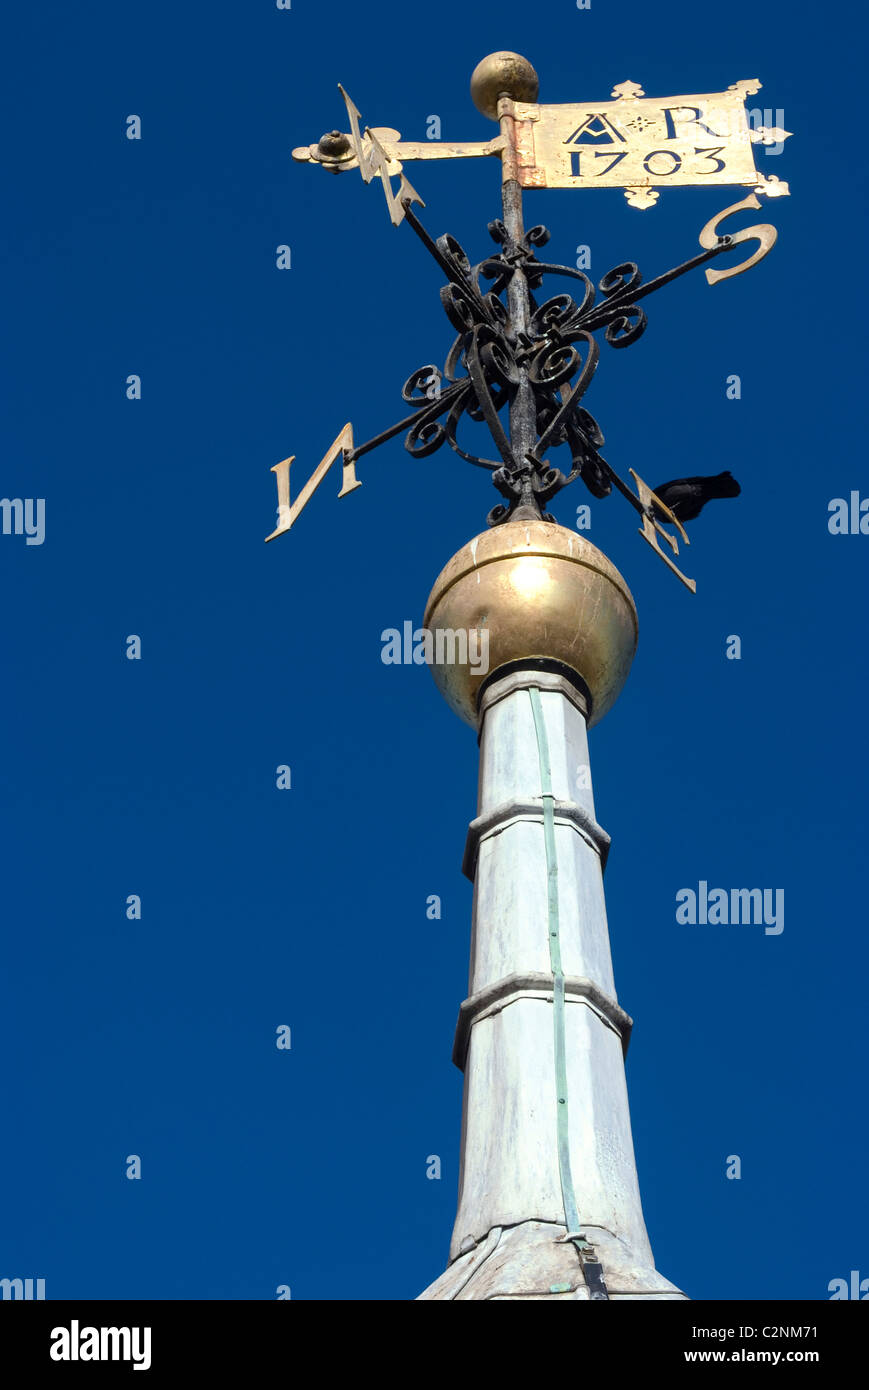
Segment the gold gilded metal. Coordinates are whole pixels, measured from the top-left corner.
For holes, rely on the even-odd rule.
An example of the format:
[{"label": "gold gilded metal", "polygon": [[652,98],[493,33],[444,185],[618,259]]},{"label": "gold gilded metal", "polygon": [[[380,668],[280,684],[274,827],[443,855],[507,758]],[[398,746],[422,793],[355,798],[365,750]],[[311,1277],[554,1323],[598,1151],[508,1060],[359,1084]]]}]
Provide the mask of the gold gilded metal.
[{"label": "gold gilded metal", "polygon": [[278,498],[278,526],[264,541],[269,542],[290,529],[337,457],[342,456],[342,487],[338,495],[339,499],[362,485],[355,475],[355,464],[352,458],[353,442],[352,424],[348,422],[335,440],[293,503],[290,505],[289,470],[295,456],[291,456],[271,468],[276,475]]},{"label": "gold gilded metal", "polygon": [[[659,198],[658,188],[669,186],[742,185],[771,197],[789,194],[787,183],[756,170],[752,145],[780,143],[792,134],[780,127],[750,129],[743,101],[762,87],[758,79],[740,80],[723,92],[648,98],[639,84],[628,80],[612,88],[612,102],[537,105],[537,74],[522,56],[503,51],[484,58],[473,74],[470,91],[479,110],[501,123],[501,135],[490,142],[403,141],[392,127],[360,128],[361,115],[344,88],[338,85],[348,111],[350,134],[333,131],[318,143],[292,150],[295,161],[317,163],[335,172],[358,168],[366,182],[380,176],[394,226],[404,219],[403,200],[423,202],[402,173],[403,161],[500,156],[503,183],[515,179],[523,188],[622,188],[630,206],[649,209]],[[400,177],[398,193],[393,192],[391,178]]]},{"label": "gold gilded metal", "polygon": [[539,89],[539,79],[533,65],[523,56],[511,51],[500,51],[486,56],[476,67],[471,77],[470,88],[472,100],[479,111],[490,119],[495,120],[499,118],[498,102],[505,95],[514,100],[528,102],[536,101]]},{"label": "gold gilded metal", "polygon": [[676,526],[685,544],[690,544],[689,538],[681,524],[670,509],[661,501],[631,467],[630,472],[637,486],[637,495],[644,509],[643,524],[638,532],[686,587],[695,595],[697,582],[685,576],[661,548],[657,539],[658,535],[662,536],[670,546],[674,554],[679,555],[677,539],[665,531],[653,514],[652,507],[662,513],[667,521]]},{"label": "gold gilded metal", "polygon": [[760,175],[755,191],[768,197],[785,196],[789,195],[789,186],[787,182],[774,175]]},{"label": "gold gilded metal", "polygon": [[625,195],[628,205],[644,209],[654,206],[660,196],[659,192],[655,189],[639,188],[632,187],[625,190]]},{"label": "gold gilded metal", "polygon": [[[317,145],[298,147],[292,151],[292,158],[298,162],[318,163],[336,172],[358,168],[366,184],[379,175],[384,190],[391,221],[397,227],[404,219],[404,203],[408,201],[426,205],[403,173],[402,162],[407,160],[464,158],[500,154],[503,142],[500,138],[489,142],[442,143],[401,141],[399,132],[391,127],[360,128],[361,114],[344,88],[338,85],[346,106],[351,129],[349,135],[336,131],[324,136]],[[391,180],[399,177],[398,191],[394,192]]]},{"label": "gold gilded metal", "polygon": [[654,190],[665,186],[750,185],[760,192],[787,193],[788,188],[756,171],[752,143],[769,143],[790,133],[778,129],[750,131],[743,99],[761,88],[758,80],[743,80],[723,92],[647,98],[638,84],[626,81],[613,89],[614,102],[543,105],[515,101],[510,104],[523,154],[519,160],[519,183],[524,187],[583,188],[617,187],[624,189],[631,206],[652,207],[658,195]]},{"label": "gold gilded metal", "polygon": [[474,538],[451,559],[436,580],[425,609],[424,626],[430,630],[488,630],[488,668],[485,672],[459,662],[432,664],[433,677],[448,703],[463,720],[476,726],[477,697],[482,682],[498,668],[511,662],[534,657],[558,661],[581,675],[591,694],[590,726],[598,722],[613,705],[627,677],[637,644],[638,626],[635,606],[626,582],[610,560],[585,538],[557,524],[540,521],[506,522]]},{"label": "gold gilded metal", "polygon": [[793,134],[781,127],[768,127],[761,125],[750,129],[750,138],[753,143],[759,143],[766,145],[781,143]]},{"label": "gold gilded metal", "polygon": [[[456,159],[500,155],[504,143],[499,136],[488,142],[455,142],[403,141],[396,129],[388,127],[367,127],[360,139],[366,167],[374,137],[391,161]],[[317,163],[343,171],[361,167],[349,136],[344,136],[349,143],[349,152],[339,157],[331,157],[322,150],[322,143],[300,147],[292,151],[292,158],[298,162]]]},{"label": "gold gilded metal", "polygon": [[[372,149],[368,166],[370,172],[368,181],[376,175],[380,176],[386,199],[391,221],[396,227],[403,221],[405,214],[404,204],[416,202],[425,207],[424,200],[418,195],[404,175],[401,163],[389,155],[372,131],[366,130]],[[391,180],[393,176],[399,176],[399,187],[397,195],[393,190]]]},{"label": "gold gilded metal", "polygon": [[[707,268],[705,272],[707,282],[711,285],[739,274],[756,264],[768,254],[777,240],[777,229],[771,224],[755,224],[732,235],[731,244],[736,245],[749,240],[758,240],[759,247],[746,261],[722,271]],[[718,225],[723,219],[731,214],[746,208],[760,209],[761,205],[755,195],[751,194],[747,198],[715,215],[702,229],[699,235],[700,246],[708,250],[714,248],[719,241]]]},{"label": "gold gilded metal", "polygon": [[[368,148],[364,144],[359,128],[360,114],[349,96],[339,84],[339,89],[344,99],[351,125],[353,146],[360,171],[365,182],[370,182],[376,176],[380,175],[392,223],[397,226],[404,218],[403,201],[416,202],[423,206],[424,202],[403,174],[401,162],[385,149],[373,131],[366,127],[365,134],[368,140]],[[398,176],[400,182],[397,196],[393,191],[391,182],[392,176]]]},{"label": "gold gilded metal", "polygon": [[611,93],[612,97],[626,99],[643,97],[645,94],[644,89],[638,84],[627,81],[614,87]]}]

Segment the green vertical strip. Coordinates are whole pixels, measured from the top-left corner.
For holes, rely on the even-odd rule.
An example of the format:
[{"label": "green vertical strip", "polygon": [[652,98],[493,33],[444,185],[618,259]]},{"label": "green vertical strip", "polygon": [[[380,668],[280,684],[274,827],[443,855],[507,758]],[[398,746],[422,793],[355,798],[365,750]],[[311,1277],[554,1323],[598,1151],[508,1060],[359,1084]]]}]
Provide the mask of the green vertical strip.
[{"label": "green vertical strip", "polygon": [[548,925],[550,963],[554,979],[553,999],[554,1049],[556,1080],[557,1142],[560,1181],[567,1233],[579,1232],[579,1221],[570,1163],[569,1141],[565,1019],[565,984],[561,958],[558,892],[558,868],[554,829],[554,803],[548,742],[538,687],[529,687],[536,736],[543,808],[544,837],[547,871]]}]

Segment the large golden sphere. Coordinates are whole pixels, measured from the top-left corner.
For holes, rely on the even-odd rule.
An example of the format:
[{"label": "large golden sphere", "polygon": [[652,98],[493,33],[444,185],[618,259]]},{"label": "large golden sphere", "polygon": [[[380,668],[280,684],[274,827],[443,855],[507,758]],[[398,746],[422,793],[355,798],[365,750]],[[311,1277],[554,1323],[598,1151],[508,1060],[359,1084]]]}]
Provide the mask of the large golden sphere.
[{"label": "large golden sphere", "polygon": [[464,720],[476,727],[478,694],[484,681],[507,663],[545,659],[557,662],[579,675],[590,693],[589,727],[600,721],[613,705],[626,680],[637,645],[638,627],[635,605],[625,581],[609,559],[582,536],[556,524],[539,521],[515,521],[502,524],[475,537],[450,560],[436,580],[426,606],[423,626],[433,632],[488,632],[488,662],[484,671],[485,646],[468,644],[463,662],[461,644],[445,636],[432,665],[434,680],[449,705]]},{"label": "large golden sphere", "polygon": [[493,120],[498,120],[497,103],[500,95],[506,95],[515,101],[533,103],[538,99],[539,83],[537,73],[529,61],[520,55],[509,51],[499,51],[484,58],[477,66],[472,74],[470,87],[472,99],[478,110]]}]

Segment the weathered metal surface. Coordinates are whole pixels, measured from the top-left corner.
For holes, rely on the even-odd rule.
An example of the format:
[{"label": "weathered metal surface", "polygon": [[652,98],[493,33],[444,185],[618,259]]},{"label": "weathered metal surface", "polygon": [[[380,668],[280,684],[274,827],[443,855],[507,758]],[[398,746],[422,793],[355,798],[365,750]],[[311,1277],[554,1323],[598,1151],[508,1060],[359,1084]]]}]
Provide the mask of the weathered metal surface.
[{"label": "weathered metal surface", "polygon": [[[485,1240],[458,1257],[441,1276],[420,1295],[418,1301],[589,1301],[589,1291],[572,1248],[560,1242],[565,1227],[532,1221],[507,1229],[494,1227]],[[606,1277],[608,1297],[615,1300],[684,1300],[687,1296],[650,1266],[637,1262],[630,1248],[607,1231],[589,1225],[588,1234],[594,1241]]]},{"label": "weathered metal surface", "polygon": [[[513,974],[501,978],[464,1001],[460,1008],[454,1041],[452,1060],[459,1070],[464,1071],[471,1031],[475,1023],[500,1011],[521,998],[552,1000],[552,976],[550,972],[539,971]],[[579,1002],[588,1007],[619,1036],[623,1053],[626,1057],[633,1022],[621,1007],[593,982],[587,979],[568,976],[565,980],[565,997],[568,1002]]]},{"label": "weathered metal surface", "polygon": [[[592,1266],[586,1284],[580,1260],[590,1253],[555,1243],[567,1234],[557,1144],[558,1114],[553,1026],[554,984],[548,941],[547,878],[537,740],[529,687],[536,687],[548,743],[550,786],[557,803],[575,802],[594,821],[594,798],[588,769],[588,745],[582,700],[564,678],[528,669],[487,687],[481,733],[479,822],[509,801],[538,805],[538,817],[492,825],[477,849],[469,994],[461,1010],[455,1056],[464,1065],[465,1083],[460,1191],[450,1256],[456,1263],[424,1296],[431,1298],[550,1297],[555,1284],[576,1297],[603,1296]],[[569,1097],[567,1137],[580,1227],[600,1264],[607,1291],[619,1296],[679,1295],[655,1270],[643,1220],[634,1160],[622,1054],[631,1023],[615,998],[599,850],[567,819],[555,825],[561,957],[564,973],[565,1072]],[[481,1244],[490,1251],[482,1260],[476,1250]],[[494,1228],[503,1228],[496,1245],[492,1240]]]},{"label": "weathered metal surface", "polygon": [[[476,870],[477,856],[480,844],[487,835],[498,831],[517,820],[540,820],[540,808],[536,803],[513,799],[494,807],[484,815],[476,818],[469,826],[463,862],[463,872],[472,882]],[[611,838],[587,812],[585,808],[572,801],[555,800],[554,811],[556,823],[571,823],[600,856],[604,868]]]}]

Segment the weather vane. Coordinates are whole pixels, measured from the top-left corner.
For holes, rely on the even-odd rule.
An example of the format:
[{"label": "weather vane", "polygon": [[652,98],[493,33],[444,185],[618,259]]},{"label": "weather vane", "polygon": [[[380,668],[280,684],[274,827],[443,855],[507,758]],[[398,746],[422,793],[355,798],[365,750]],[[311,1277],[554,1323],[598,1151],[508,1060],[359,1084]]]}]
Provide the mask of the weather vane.
[{"label": "weather vane", "polygon": [[[278,525],[267,541],[288,531],[339,454],[344,467],[340,498],[360,486],[354,466],[367,453],[406,429],[405,447],[414,458],[427,457],[446,443],[465,460],[491,472],[494,486],[505,500],[489,512],[488,525],[531,518],[553,520],[543,508],[559,490],[580,477],[596,499],[618,489],[643,519],[639,533],[692,592],[697,588],[660,546],[659,537],[678,555],[678,539],[662,523],[670,524],[687,545],[683,522],[694,519],[709,498],[736,496],[741,488],[728,471],[713,477],[675,480],[652,489],[631,469],[636,493],[598,452],[605,439],[595,419],[581,404],[599,362],[598,329],[612,348],[625,348],[638,340],[648,321],[639,301],[680,276],[746,242],[757,242],[750,257],[723,270],[706,268],[709,285],[741,273],[762,259],[776,242],[777,230],[767,222],[720,234],[719,225],[738,211],[761,208],[757,195],[785,196],[788,184],[756,172],[751,145],[788,137],[781,128],[750,128],[742,101],[761,87],[759,81],[737,81],[726,92],[648,99],[639,85],[627,81],[612,89],[613,102],[537,105],[538,78],[531,64],[517,54],[497,53],[482,61],[472,77],[471,92],[479,111],[500,123],[499,137],[487,142],[407,142],[391,127],[360,128],[361,114],[342,87],[350,131],[330,131],[317,144],[294,149],[292,158],[337,173],[358,169],[367,184],[379,177],[394,226],[406,220],[444,273],[441,302],[457,335],[441,371],[434,363],[419,368],[405,382],[401,395],[413,413],[359,446],[348,422],[292,504],[289,487],[291,457],[274,466],[278,491]],[[523,229],[522,188],[623,188],[630,206],[652,208],[662,186],[746,185],[754,191],[710,220],[699,233],[701,253],[645,283],[634,262],[614,266],[595,287],[583,271],[538,260],[536,253],[550,238],[544,226]],[[495,156],[501,159],[503,216],[487,228],[500,250],[472,266],[459,243],[449,234],[432,240],[411,207],[424,202],[403,173],[407,161]],[[498,458],[481,457],[458,444],[457,431],[462,417],[487,425]],[[551,274],[579,282],[574,296],[562,292],[538,303],[537,294]],[[564,472],[548,463],[547,452],[563,445],[570,451],[570,468]]]},{"label": "weather vane", "polygon": [[[681,1299],[687,1296],[656,1269],[642,1214],[623,1068],[633,1022],[616,998],[603,887],[610,838],[595,817],[587,732],[609,712],[626,680],[638,641],[638,614],[629,588],[613,563],[584,536],[557,524],[545,509],[558,491],[579,478],[597,499],[618,490],[638,513],[644,539],[693,593],[697,587],[675,564],[685,527],[711,498],[736,496],[741,489],[730,473],[674,480],[651,489],[631,468],[632,488],[602,456],[603,434],[583,403],[604,343],[621,350],[646,330],[645,298],[701,265],[711,286],[743,272],[770,252],[778,234],[767,222],[729,231],[729,218],[789,189],[755,170],[752,144],[786,139],[782,128],[750,130],[742,99],[761,84],[740,81],[722,93],[649,99],[635,83],[621,83],[607,103],[539,106],[535,69],[517,54],[496,53],[480,62],[470,84],[476,107],[500,124],[497,139],[478,143],[410,143],[389,127],[368,128],[343,88],[350,132],[332,131],[293,157],[335,173],[358,170],[367,183],[380,179],[393,225],[408,223],[444,275],[441,302],[456,335],[442,368],[430,363],[411,373],[401,392],[410,413],[372,439],[357,445],[348,422],[291,503],[288,458],[277,464],[278,524],[268,541],[289,530],[334,462],[343,460],[342,497],[360,486],[355,467],[367,453],[402,432],[411,457],[425,458],[446,444],[467,462],[489,471],[501,499],[488,514],[488,527],[451,557],[434,583],[415,641],[448,705],[477,732],[480,751],[477,815],[469,826],[462,869],[475,886],[468,995],[459,1009],[452,1060],[465,1073],[458,1204],[447,1269],[419,1296],[422,1300],[579,1299]],[[522,189],[622,187],[631,207],[653,208],[663,186],[739,185],[748,194],[710,219],[699,233],[700,253],[645,282],[634,262],[619,263],[594,286],[583,270],[550,263],[539,254],[550,238],[544,226],[523,227]],[[409,160],[477,157],[501,160],[503,211],[488,227],[497,249],[473,266],[453,236],[431,237],[414,209],[423,202],[403,171]],[[477,453],[459,432],[467,421],[485,428],[492,443]],[[563,446],[571,465],[554,467],[549,455]],[[546,297],[553,276],[561,278],[565,289]],[[718,259],[743,246],[736,264]]]}]

